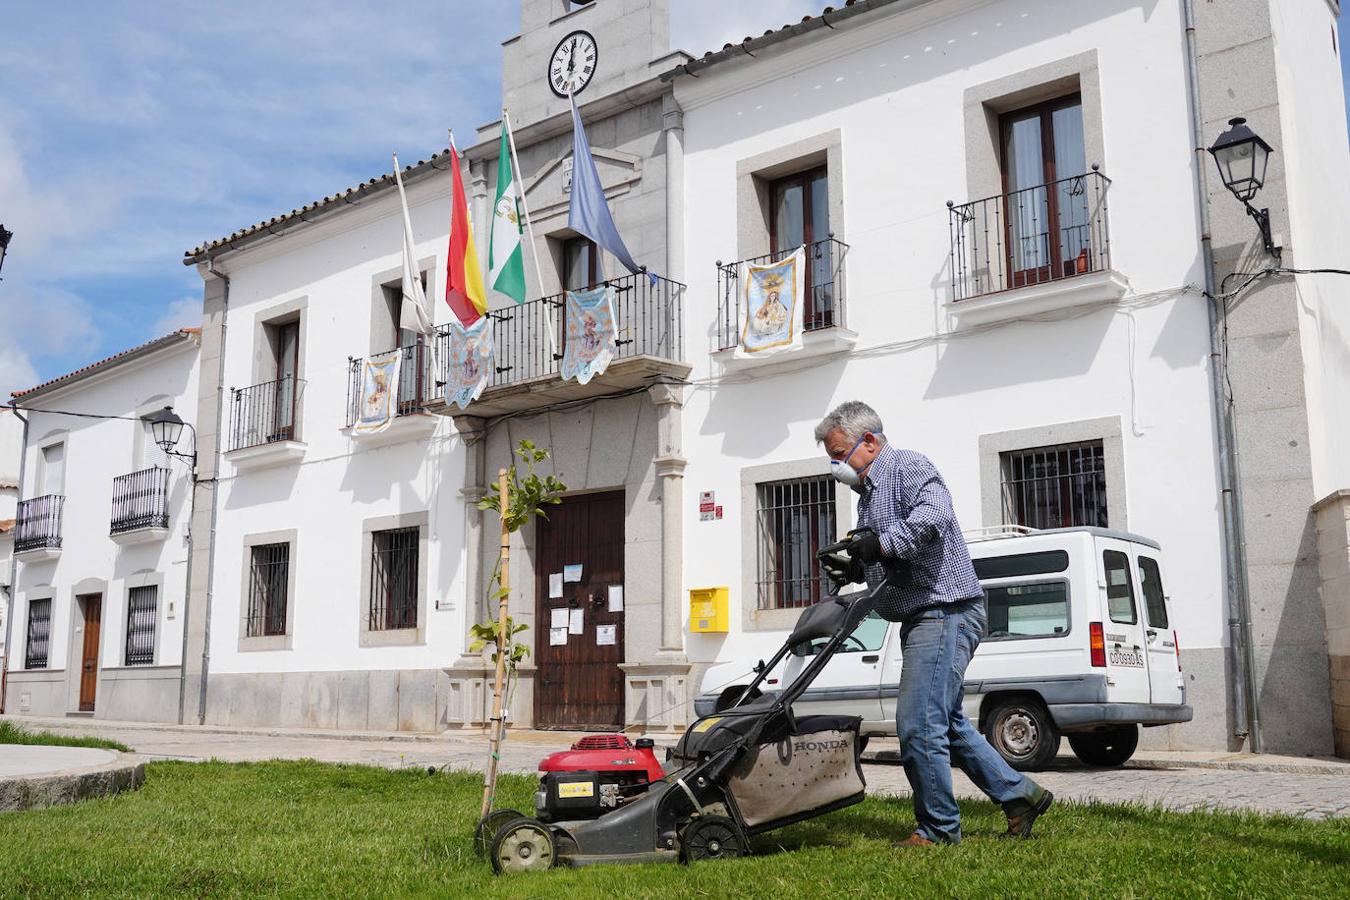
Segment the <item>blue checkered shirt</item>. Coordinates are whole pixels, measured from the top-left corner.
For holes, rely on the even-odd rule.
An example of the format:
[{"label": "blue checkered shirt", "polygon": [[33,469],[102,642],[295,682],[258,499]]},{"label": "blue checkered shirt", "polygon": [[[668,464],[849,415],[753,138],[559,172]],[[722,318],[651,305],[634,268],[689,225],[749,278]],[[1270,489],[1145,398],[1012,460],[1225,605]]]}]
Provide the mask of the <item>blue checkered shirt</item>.
[{"label": "blue checkered shirt", "polygon": [[885,444],[869,466],[860,486],[853,489],[860,494],[857,509],[858,527],[870,527],[879,535],[884,562],[867,567],[868,586],[875,587],[885,576],[885,560],[907,560],[911,565],[911,579],[901,588],[887,587],[876,597],[876,612],[889,621],[902,621],[920,609],[979,597],[983,594],[952,506],[950,494],[939,472],[924,455]]}]

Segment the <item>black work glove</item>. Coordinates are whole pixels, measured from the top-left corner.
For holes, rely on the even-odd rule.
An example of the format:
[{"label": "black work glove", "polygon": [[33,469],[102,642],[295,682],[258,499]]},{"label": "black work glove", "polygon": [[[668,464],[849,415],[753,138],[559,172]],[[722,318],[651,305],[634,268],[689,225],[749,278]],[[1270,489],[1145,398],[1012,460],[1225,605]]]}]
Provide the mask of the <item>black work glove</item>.
[{"label": "black work glove", "polygon": [[852,530],[846,536],[847,551],[851,557],[860,561],[864,565],[874,565],[882,560],[882,550],[879,536],[870,528],[865,527]]},{"label": "black work glove", "polygon": [[844,540],[823,548],[817,553],[817,557],[825,574],[830,580],[836,593],[846,585],[865,582],[865,567],[862,561],[848,552],[849,540]]}]

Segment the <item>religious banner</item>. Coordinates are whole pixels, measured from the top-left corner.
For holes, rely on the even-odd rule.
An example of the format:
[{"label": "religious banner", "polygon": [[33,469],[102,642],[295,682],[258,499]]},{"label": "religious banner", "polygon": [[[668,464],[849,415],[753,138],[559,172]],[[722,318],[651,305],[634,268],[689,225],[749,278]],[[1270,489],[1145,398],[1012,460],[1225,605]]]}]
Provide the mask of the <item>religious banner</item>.
[{"label": "religious banner", "polygon": [[463,410],[480,396],[488,381],[493,368],[493,347],[491,325],[493,320],[488,316],[483,316],[466,329],[454,321],[450,324],[448,353],[445,386],[447,406],[454,404]]},{"label": "religious banner", "polygon": [[614,289],[608,286],[586,291],[570,291],[566,293],[565,348],[560,373],[564,380],[573,379],[584,385],[593,377],[604,372],[616,352],[616,326],[613,308]]},{"label": "religious banner", "polygon": [[795,252],[780,261],[766,265],[744,264],[741,274],[740,335],[735,355],[739,359],[764,357],[779,352],[800,349],[802,345],[805,270],[806,265],[804,248],[798,248]]},{"label": "religious banner", "polygon": [[360,434],[371,434],[383,431],[397,415],[400,378],[400,366],[403,354],[401,349],[364,359],[361,363],[359,405],[354,431]]}]

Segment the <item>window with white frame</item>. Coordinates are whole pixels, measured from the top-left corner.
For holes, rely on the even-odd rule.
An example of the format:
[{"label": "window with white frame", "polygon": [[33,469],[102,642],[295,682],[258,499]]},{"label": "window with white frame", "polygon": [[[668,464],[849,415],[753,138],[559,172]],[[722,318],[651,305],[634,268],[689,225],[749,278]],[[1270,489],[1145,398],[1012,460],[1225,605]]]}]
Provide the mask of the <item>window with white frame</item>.
[{"label": "window with white frame", "polygon": [[286,634],[290,556],[290,543],[255,544],[250,548],[249,589],[245,633],[245,637],[268,637]]},{"label": "window with white frame", "polygon": [[1010,451],[1001,454],[1003,520],[1005,524],[1041,529],[1081,526],[1107,527],[1109,522],[1106,474],[1106,460],[1102,440],[1093,440],[1074,443]]},{"label": "window with white frame", "polygon": [[52,602],[50,598],[29,600],[25,663],[25,669],[47,669],[50,640],[51,614]]},{"label": "window with white frame", "polygon": [[154,661],[155,635],[157,616],[157,602],[158,586],[148,585],[129,589],[128,596],[126,640],[124,662],[125,666],[152,665]]},{"label": "window with white frame", "polygon": [[757,600],[759,609],[801,608],[818,601],[828,592],[828,585],[817,563],[816,554],[820,548],[835,541],[837,530],[835,492],[835,482],[829,475],[761,483],[757,485]]}]

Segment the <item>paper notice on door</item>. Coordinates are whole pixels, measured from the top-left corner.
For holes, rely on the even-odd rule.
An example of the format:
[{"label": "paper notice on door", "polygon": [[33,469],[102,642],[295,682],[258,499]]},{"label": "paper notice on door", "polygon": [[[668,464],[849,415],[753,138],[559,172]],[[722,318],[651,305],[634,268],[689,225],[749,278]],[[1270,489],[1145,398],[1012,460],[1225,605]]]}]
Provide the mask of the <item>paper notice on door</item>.
[{"label": "paper notice on door", "polygon": [[576,635],[584,634],[584,609],[578,608],[570,609],[569,626],[569,633]]},{"label": "paper notice on door", "polygon": [[565,626],[560,628],[550,628],[550,646],[563,646],[567,644],[568,638],[568,632]]},{"label": "paper notice on door", "polygon": [[563,581],[571,583],[578,583],[582,580],[583,564],[570,564],[564,566]]},{"label": "paper notice on door", "polygon": [[624,610],[623,585],[610,585],[608,588],[608,612],[620,612]]},{"label": "paper notice on door", "polygon": [[550,629],[566,629],[568,626],[568,614],[569,610],[565,607],[561,607],[551,609]]},{"label": "paper notice on door", "polygon": [[563,573],[551,573],[549,576],[549,599],[561,599],[563,595]]},{"label": "paper notice on door", "polygon": [[597,635],[596,642],[598,646],[611,646],[616,644],[616,625],[598,625],[596,633]]}]

